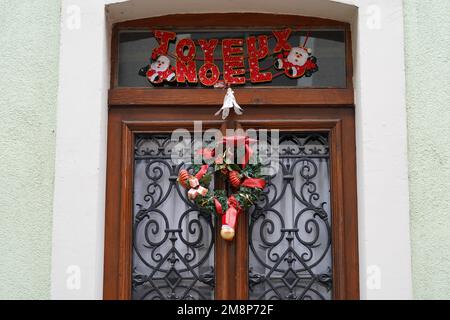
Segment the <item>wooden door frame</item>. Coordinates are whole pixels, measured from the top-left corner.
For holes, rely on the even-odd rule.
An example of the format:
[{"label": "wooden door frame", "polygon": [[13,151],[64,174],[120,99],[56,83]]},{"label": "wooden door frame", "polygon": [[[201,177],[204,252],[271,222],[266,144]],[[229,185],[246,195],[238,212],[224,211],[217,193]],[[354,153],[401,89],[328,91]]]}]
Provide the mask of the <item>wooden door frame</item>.
[{"label": "wooden door frame", "polygon": [[[332,251],[333,299],[338,300],[352,300],[359,299],[359,268],[357,215],[356,180],[356,164],[354,130],[354,117],[349,117],[339,110],[337,118],[320,117],[316,119],[301,120],[297,119],[267,120],[237,120],[238,124],[244,129],[277,129],[281,131],[310,132],[320,132],[329,134],[330,158],[330,192],[332,219],[331,229],[332,233]],[[239,266],[238,270],[244,267]],[[248,242],[244,242],[246,247]]]},{"label": "wooden door frame", "polygon": [[[358,235],[357,230],[356,165],[354,114],[353,66],[350,24],[326,19],[286,15],[240,13],[200,14],[172,15],[119,23],[114,25],[111,44],[111,86],[108,99],[109,105],[107,167],[104,274],[104,299],[129,299],[131,295],[131,235],[133,172],[133,144],[135,134],[141,132],[169,132],[174,125],[189,129],[193,120],[202,120],[205,126],[217,126],[223,123],[212,116],[223,99],[224,91],[212,89],[178,89],[121,88],[117,87],[118,35],[119,30],[138,30],[198,28],[225,28],[230,29],[263,27],[272,28],[290,27],[305,30],[309,28],[342,28],[346,35],[347,83],[346,88],[307,89],[303,88],[235,88],[236,96],[247,112],[236,121],[244,126],[251,123],[254,128],[258,124],[268,126],[277,125],[289,129],[330,132],[332,176],[331,174],[333,222],[333,273],[333,299],[359,299]],[[232,296],[243,299],[248,295],[247,288],[231,286],[218,295],[219,300]],[[236,244],[215,244],[226,246],[230,256],[236,252],[240,256],[247,248],[247,239],[236,237]],[[248,276],[244,270],[247,261],[239,261],[232,267],[236,271],[237,281],[245,282]],[[257,123],[248,116],[257,113],[271,121],[260,119]],[[237,234],[245,234],[246,223],[240,223]],[[227,276],[218,271],[219,279]]]}]

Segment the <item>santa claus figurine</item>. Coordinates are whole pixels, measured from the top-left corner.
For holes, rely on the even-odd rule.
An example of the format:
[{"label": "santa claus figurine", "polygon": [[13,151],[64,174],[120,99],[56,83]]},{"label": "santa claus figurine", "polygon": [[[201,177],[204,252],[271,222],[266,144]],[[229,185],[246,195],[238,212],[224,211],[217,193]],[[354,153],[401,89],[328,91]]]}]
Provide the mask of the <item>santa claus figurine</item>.
[{"label": "santa claus figurine", "polygon": [[151,65],[147,67],[146,76],[151,83],[156,84],[162,83],[163,81],[167,81],[171,82],[175,80],[176,75],[174,69],[170,64],[170,60],[167,56],[161,55]]},{"label": "santa claus figurine", "polygon": [[280,70],[284,70],[286,75],[291,78],[299,78],[304,76],[311,77],[313,73],[318,72],[317,59],[311,55],[311,49],[303,47],[293,47],[289,52],[287,51],[283,54],[279,54],[278,58],[275,62],[275,68]]}]

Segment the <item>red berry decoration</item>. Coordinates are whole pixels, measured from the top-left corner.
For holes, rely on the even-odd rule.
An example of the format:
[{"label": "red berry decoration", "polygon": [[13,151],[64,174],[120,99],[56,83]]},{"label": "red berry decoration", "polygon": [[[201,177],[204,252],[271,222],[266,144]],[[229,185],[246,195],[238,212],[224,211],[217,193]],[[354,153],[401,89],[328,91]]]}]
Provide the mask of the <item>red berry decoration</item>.
[{"label": "red berry decoration", "polygon": [[241,181],[239,176],[239,172],[235,171],[231,171],[229,174],[229,180],[233,188],[239,188],[241,184]]},{"label": "red berry decoration", "polygon": [[190,176],[187,170],[183,169],[179,171],[178,180],[181,185],[185,188],[189,187],[188,186],[188,180],[190,177]]}]

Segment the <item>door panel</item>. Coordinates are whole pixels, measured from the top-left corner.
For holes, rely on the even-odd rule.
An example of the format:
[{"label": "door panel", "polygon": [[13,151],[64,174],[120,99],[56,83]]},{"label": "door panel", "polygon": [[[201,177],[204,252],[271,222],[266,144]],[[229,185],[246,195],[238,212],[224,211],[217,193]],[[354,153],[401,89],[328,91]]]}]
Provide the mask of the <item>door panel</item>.
[{"label": "door panel", "polygon": [[214,298],[215,273],[214,260],[215,217],[196,208],[187,197],[186,190],[178,184],[177,180],[179,169],[189,169],[190,163],[175,164],[172,158],[172,152],[177,141],[172,141],[170,133],[164,134],[136,134],[135,143],[134,168],[133,260],[132,299],[157,300],[161,299],[182,300],[209,300]]},{"label": "door panel", "polygon": [[266,162],[265,166],[275,170],[268,178],[268,184],[261,200],[249,213],[249,300],[317,300],[329,300],[332,296],[331,217],[330,198],[329,153],[328,134],[285,132],[279,135],[278,159]]}]

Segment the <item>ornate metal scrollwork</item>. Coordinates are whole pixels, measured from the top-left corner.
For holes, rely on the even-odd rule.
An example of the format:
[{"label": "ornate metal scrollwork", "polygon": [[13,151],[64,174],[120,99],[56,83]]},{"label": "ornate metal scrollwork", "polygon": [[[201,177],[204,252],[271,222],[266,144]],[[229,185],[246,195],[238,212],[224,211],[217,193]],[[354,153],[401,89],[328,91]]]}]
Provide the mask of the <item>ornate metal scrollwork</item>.
[{"label": "ornate metal scrollwork", "polygon": [[[279,152],[279,171],[268,179],[268,184],[259,202],[249,213],[249,277],[250,299],[332,299],[331,216],[329,206],[329,175],[328,171],[329,151],[327,135],[318,134],[290,134],[281,134]],[[133,299],[213,299],[215,282],[214,255],[214,233],[215,217],[200,210],[187,198],[186,193],[176,181],[179,170],[190,165],[185,164],[175,165],[171,159],[173,143],[168,135],[138,135],[135,144],[135,188],[134,192],[135,206],[133,229]]]},{"label": "ornate metal scrollwork", "polygon": [[135,208],[133,228],[133,270],[132,295],[133,299],[146,299],[150,300],[171,299],[180,300],[203,299],[213,299],[214,295],[215,276],[214,267],[214,219],[212,215],[201,212],[186,196],[186,190],[182,189],[176,181],[179,169],[189,166],[185,164],[175,165],[171,159],[171,153],[175,142],[171,140],[170,135],[162,135],[139,135],[135,142]]},{"label": "ornate metal scrollwork", "polygon": [[249,228],[250,265],[249,274],[250,299],[272,299],[289,300],[330,299],[332,286],[331,257],[331,237],[330,216],[327,207],[327,200],[329,196],[329,176],[328,169],[329,151],[327,135],[318,134],[289,134],[280,135],[279,150],[279,170],[269,178],[268,185],[260,201],[249,214],[250,221]]}]

